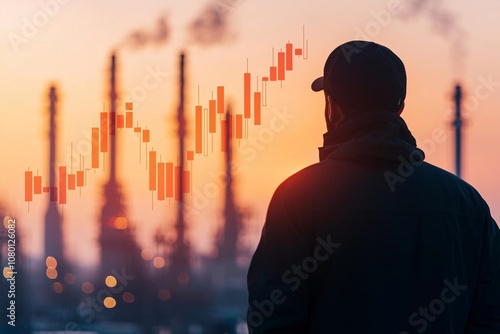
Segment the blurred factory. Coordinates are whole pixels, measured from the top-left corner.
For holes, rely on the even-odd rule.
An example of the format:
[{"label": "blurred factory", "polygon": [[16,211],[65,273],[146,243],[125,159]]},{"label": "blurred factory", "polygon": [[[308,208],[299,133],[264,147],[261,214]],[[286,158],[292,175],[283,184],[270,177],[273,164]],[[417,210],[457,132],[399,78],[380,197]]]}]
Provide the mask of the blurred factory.
[{"label": "blurred factory", "polygon": [[[186,219],[185,177],[179,177],[176,194],[175,239],[168,239],[166,234],[171,234],[167,222],[155,234],[152,241],[159,256],[154,257],[138,245],[135,233],[135,223],[129,220],[123,191],[118,175],[117,157],[120,151],[118,133],[115,129],[117,120],[117,57],[113,53],[109,73],[108,133],[104,134],[109,145],[107,151],[106,181],[102,190],[102,207],[100,211],[98,244],[100,262],[94,273],[81,274],[76,265],[69,262],[64,252],[63,218],[58,205],[65,194],[57,190],[62,175],[75,187],[80,182],[78,174],[66,178],[65,170],[58,170],[57,162],[58,132],[58,87],[50,86],[48,93],[48,156],[46,161],[49,173],[47,186],[41,187],[35,176],[34,192],[48,192],[44,228],[44,252],[43,263],[36,263],[20,259],[17,263],[24,265],[17,268],[18,305],[16,327],[1,323],[0,333],[64,333],[74,331],[82,333],[145,333],[167,334],[188,333],[246,333],[245,317],[246,309],[246,265],[237,260],[245,250],[239,245],[243,228],[243,214],[235,199],[234,180],[232,173],[232,139],[229,121],[224,123],[229,127],[223,130],[224,144],[225,192],[221,227],[214,244],[217,256],[202,259],[202,264],[195,269],[192,264],[193,256],[187,234],[189,223]],[[185,76],[185,54],[180,54],[179,87],[177,117],[179,170],[184,172],[186,163]],[[6,268],[7,236],[3,229],[0,238],[0,264]],[[16,236],[18,258],[22,253],[22,236]],[[2,295],[8,288],[8,281],[2,279],[0,285]],[[231,119],[231,109],[226,108],[224,118]],[[10,218],[0,212],[2,220],[7,222]],[[1,298],[1,306],[7,308],[8,302]],[[4,269],[4,278],[12,274]]]}]

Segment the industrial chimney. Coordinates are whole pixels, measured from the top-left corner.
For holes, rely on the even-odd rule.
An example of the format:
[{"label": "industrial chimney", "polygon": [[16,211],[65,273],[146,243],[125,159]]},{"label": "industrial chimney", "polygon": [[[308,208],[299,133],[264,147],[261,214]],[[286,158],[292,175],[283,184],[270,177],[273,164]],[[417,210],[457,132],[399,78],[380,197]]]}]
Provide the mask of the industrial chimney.
[{"label": "industrial chimney", "polygon": [[171,265],[170,269],[173,276],[176,276],[178,283],[185,285],[189,280],[190,270],[190,254],[189,245],[186,239],[186,225],[184,213],[184,179],[182,175],[185,164],[185,141],[186,131],[185,108],[185,55],[181,52],[180,58],[179,89],[178,124],[179,148],[179,168],[181,172],[178,181],[179,197],[177,213],[177,219],[175,229],[177,235],[173,245],[173,250],[171,258]]},{"label": "industrial chimney", "polygon": [[461,134],[463,122],[462,123],[461,108],[461,104],[462,94],[461,87],[458,83],[455,88],[454,100],[455,102],[455,118],[453,122],[453,126],[455,130],[455,174],[459,177],[461,177],[461,163],[462,155],[461,151],[462,147],[462,134]]},{"label": "industrial chimney", "polygon": [[57,205],[57,186],[56,175],[57,165],[56,161],[57,155],[57,100],[58,100],[55,86],[51,86],[49,90],[49,137],[49,157],[48,161],[49,177],[49,185],[50,193],[47,210],[45,216],[45,256],[47,257],[52,256],[59,264],[58,269],[62,268],[64,263],[63,248],[62,218]]}]

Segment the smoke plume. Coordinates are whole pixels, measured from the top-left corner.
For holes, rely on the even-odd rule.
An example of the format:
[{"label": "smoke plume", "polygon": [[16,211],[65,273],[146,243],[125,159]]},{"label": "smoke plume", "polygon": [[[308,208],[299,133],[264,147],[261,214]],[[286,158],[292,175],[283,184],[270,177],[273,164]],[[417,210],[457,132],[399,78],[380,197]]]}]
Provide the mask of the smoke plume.
[{"label": "smoke plume", "polygon": [[230,29],[230,14],[234,11],[233,7],[220,6],[220,0],[213,0],[207,4],[199,14],[191,23],[189,26],[190,41],[196,43],[207,46],[224,42],[232,37]]},{"label": "smoke plume", "polygon": [[159,17],[154,28],[152,29],[139,29],[132,32],[125,40],[121,45],[135,49],[139,49],[151,45],[159,45],[163,44],[167,42],[170,36],[171,30],[166,15],[162,15],[164,16]]},{"label": "smoke plume", "polygon": [[466,32],[459,22],[455,13],[452,12],[443,2],[443,0],[411,0],[404,4],[402,18],[413,18],[419,16],[425,16],[430,22],[434,31],[450,43],[451,50],[451,58],[455,72],[460,72],[463,67],[463,60],[467,53],[465,41],[466,37]]}]

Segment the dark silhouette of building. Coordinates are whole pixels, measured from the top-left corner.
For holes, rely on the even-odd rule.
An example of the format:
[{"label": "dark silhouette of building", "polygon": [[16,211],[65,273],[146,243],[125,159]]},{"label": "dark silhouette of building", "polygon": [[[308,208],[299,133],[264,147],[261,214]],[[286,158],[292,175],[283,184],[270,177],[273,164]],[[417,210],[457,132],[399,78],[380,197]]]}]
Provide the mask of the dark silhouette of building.
[{"label": "dark silhouette of building", "polygon": [[[166,324],[173,334],[182,333],[189,324],[190,319],[196,318],[197,307],[193,307],[193,303],[203,304],[201,294],[196,291],[191,263],[190,245],[187,239],[187,225],[185,211],[184,177],[185,163],[185,138],[187,134],[186,128],[185,111],[185,55],[181,52],[179,67],[179,102],[177,110],[178,151],[179,171],[174,182],[177,201],[177,208],[175,218],[175,238],[169,242],[168,266],[156,271],[157,291],[157,319],[160,324]],[[160,231],[157,235],[156,241],[158,246],[166,243],[165,234]],[[166,293],[170,294],[167,301],[162,295]]]},{"label": "dark silhouette of building", "polygon": [[[49,194],[45,219],[45,255],[35,277],[40,280],[34,282],[41,284],[43,291],[43,297],[33,301],[34,308],[40,311],[41,316],[52,316],[55,323],[63,324],[70,317],[69,306],[72,301],[72,294],[71,287],[65,284],[64,280],[67,275],[73,275],[71,272],[71,266],[65,257],[64,250],[63,216],[60,211],[58,205],[58,196],[60,193],[60,183],[56,176],[56,171],[58,170],[57,159],[57,149],[58,143],[57,138],[59,129],[57,124],[58,106],[58,96],[56,87],[53,84],[49,89],[48,99],[49,103],[48,113],[49,115],[49,129],[48,133],[49,155],[48,160],[49,182]],[[50,309],[59,310],[52,315],[49,315],[50,311],[45,307],[50,304]]]},{"label": "dark silhouette of building", "polygon": [[62,269],[65,262],[63,250],[63,235],[62,226],[63,220],[58,208],[57,197],[57,179],[56,181],[57,159],[57,104],[58,98],[55,86],[50,86],[49,99],[50,103],[49,108],[49,158],[48,162],[50,195],[48,199],[47,210],[45,216],[45,258],[50,256],[56,259],[59,268]]},{"label": "dark silhouette of building", "polygon": [[112,55],[111,60],[110,77],[108,134],[109,142],[109,158],[108,179],[104,187],[104,204],[101,211],[99,244],[100,248],[100,263],[96,286],[96,291],[105,291],[96,296],[97,302],[103,311],[99,313],[98,318],[103,319],[121,321],[136,321],[141,320],[147,322],[147,317],[144,313],[144,304],[149,295],[149,291],[144,283],[146,279],[139,248],[135,240],[133,226],[128,220],[121,186],[117,176],[118,136],[115,126],[118,99],[116,73],[117,73],[116,56]]},{"label": "dark silhouette of building", "polygon": [[226,113],[226,140],[225,138],[226,148],[224,156],[225,162],[225,182],[224,205],[224,209],[223,213],[224,221],[222,228],[219,233],[217,242],[218,256],[218,260],[224,264],[224,285],[230,283],[234,275],[239,276],[239,270],[237,261],[239,254],[238,242],[240,233],[242,229],[242,211],[237,207],[235,199],[233,175],[232,171],[233,165],[233,139],[231,136],[231,118],[230,108]]}]

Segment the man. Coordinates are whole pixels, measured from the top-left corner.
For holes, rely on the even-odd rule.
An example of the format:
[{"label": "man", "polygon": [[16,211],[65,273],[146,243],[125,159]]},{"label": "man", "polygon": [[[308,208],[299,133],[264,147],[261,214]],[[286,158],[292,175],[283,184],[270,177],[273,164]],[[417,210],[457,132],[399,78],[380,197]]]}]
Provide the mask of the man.
[{"label": "man", "polygon": [[383,334],[424,333],[500,333],[500,232],[485,202],[474,188],[455,176],[423,161],[424,156],[400,115],[403,110],[406,93],[406,73],[402,61],[388,48],[371,42],[351,41],[336,48],[327,59],[323,76],[312,83],[313,91],[325,91],[325,117],[328,131],[324,136],[324,146],[319,150],[320,162],[304,169],[284,181],[273,194],[260,241],[251,263],[248,275],[249,303],[247,322],[251,333],[379,333]]}]

